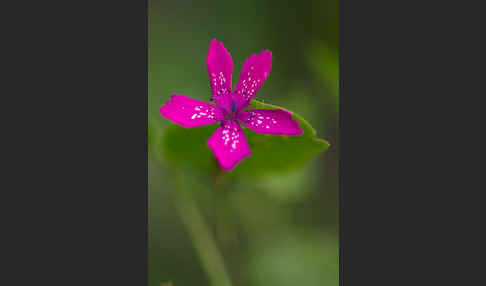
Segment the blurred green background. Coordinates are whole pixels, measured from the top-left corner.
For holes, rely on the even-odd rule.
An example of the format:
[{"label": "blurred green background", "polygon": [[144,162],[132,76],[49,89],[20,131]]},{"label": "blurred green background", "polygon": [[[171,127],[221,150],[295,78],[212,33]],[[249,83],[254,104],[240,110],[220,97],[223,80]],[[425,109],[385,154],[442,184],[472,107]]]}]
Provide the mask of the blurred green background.
[{"label": "blurred green background", "polygon": [[[149,0],[148,50],[149,177],[149,286],[158,286],[170,280],[174,286],[209,285],[289,286],[338,285],[338,152],[339,61],[338,56],[338,0],[290,1],[286,0],[274,1],[163,1]],[[171,123],[159,115],[159,107],[169,99],[171,94],[176,93],[207,101],[211,95],[205,60],[212,37],[222,41],[231,54],[234,62],[233,87],[237,82],[244,59],[267,48],[273,52],[272,72],[254,98],[261,101],[281,106],[302,116],[316,129],[318,137],[327,140],[332,146],[299,168],[279,173],[263,173],[258,176],[239,176],[172,163],[163,151],[164,137]],[[195,153],[193,160],[197,165],[198,157]]]}]

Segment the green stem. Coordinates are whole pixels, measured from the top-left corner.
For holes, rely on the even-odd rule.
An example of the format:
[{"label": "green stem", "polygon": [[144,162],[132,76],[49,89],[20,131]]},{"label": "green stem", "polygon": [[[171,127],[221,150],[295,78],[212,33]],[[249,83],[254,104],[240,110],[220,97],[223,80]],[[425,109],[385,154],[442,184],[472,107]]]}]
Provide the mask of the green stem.
[{"label": "green stem", "polygon": [[187,193],[186,188],[182,185],[185,183],[176,176],[174,176],[177,181],[180,188],[173,191],[173,196],[175,205],[179,213],[193,243],[201,261],[204,269],[209,277],[211,285],[216,286],[232,286],[231,281],[225,267],[223,257],[217,246],[215,239],[210,230],[191,195]]}]

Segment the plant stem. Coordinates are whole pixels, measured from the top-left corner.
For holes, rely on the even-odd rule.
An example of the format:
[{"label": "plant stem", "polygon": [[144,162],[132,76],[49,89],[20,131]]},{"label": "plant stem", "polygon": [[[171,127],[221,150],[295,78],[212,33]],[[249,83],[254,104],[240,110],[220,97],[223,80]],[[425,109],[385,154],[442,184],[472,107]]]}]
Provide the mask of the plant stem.
[{"label": "plant stem", "polygon": [[232,286],[231,281],[225,267],[223,257],[217,246],[215,239],[191,195],[187,193],[184,183],[178,176],[174,176],[178,183],[179,188],[172,191],[175,205],[187,230],[201,261],[203,267],[209,277],[211,285],[216,286]]}]

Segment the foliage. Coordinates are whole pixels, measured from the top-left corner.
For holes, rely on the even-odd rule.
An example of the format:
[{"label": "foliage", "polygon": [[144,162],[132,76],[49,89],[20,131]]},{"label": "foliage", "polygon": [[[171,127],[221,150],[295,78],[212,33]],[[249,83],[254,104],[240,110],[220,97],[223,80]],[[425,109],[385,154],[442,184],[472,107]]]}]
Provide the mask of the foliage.
[{"label": "foliage", "polygon": [[[251,150],[251,155],[240,163],[233,172],[235,175],[262,176],[271,173],[277,173],[291,170],[303,166],[307,161],[311,159],[322,151],[328,148],[329,144],[324,140],[317,138],[315,130],[302,117],[297,114],[292,112],[295,120],[299,121],[299,126],[303,130],[303,134],[299,136],[269,135],[259,134],[244,127],[246,137]],[[213,172],[217,166],[211,151],[206,144],[207,140],[218,126],[216,124],[188,129],[173,124],[165,130],[162,142],[162,149],[165,156],[170,160],[171,164],[177,164],[185,166],[189,166]],[[254,100],[248,109],[277,109],[282,107],[267,104]]]}]

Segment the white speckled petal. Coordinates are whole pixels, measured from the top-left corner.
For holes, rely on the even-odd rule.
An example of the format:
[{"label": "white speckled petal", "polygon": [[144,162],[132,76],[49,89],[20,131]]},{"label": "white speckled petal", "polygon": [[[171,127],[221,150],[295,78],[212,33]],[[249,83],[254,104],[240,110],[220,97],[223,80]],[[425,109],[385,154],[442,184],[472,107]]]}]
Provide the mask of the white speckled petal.
[{"label": "white speckled petal", "polygon": [[250,150],[242,129],[240,125],[236,121],[228,120],[223,123],[212,135],[207,142],[207,144],[213,152],[221,168],[226,171],[233,169],[237,163],[238,163],[246,157],[250,155]]},{"label": "white speckled petal", "polygon": [[182,95],[174,94],[170,100],[165,103],[167,104],[160,107],[160,112],[162,116],[184,127],[188,128],[210,124],[222,120],[224,116],[221,110],[217,106]]},{"label": "white speckled petal", "polygon": [[237,86],[232,94],[233,101],[234,101],[238,104],[236,110],[238,111],[242,110],[248,106],[250,102],[270,73],[272,64],[272,52],[266,50],[257,55],[252,55],[245,61]]},{"label": "white speckled petal", "polygon": [[213,39],[210,45],[208,54],[206,60],[212,94],[213,94],[212,98],[217,105],[226,110],[230,110],[231,104],[232,79],[233,63],[230,53],[227,51],[222,42],[217,42],[217,40]]},{"label": "white speckled petal", "polygon": [[299,122],[291,119],[293,115],[289,112],[282,109],[260,109],[258,110],[249,110],[241,112],[237,115],[237,120],[253,131],[258,133],[267,134],[294,135],[298,135],[302,134],[302,130],[299,127]]}]

